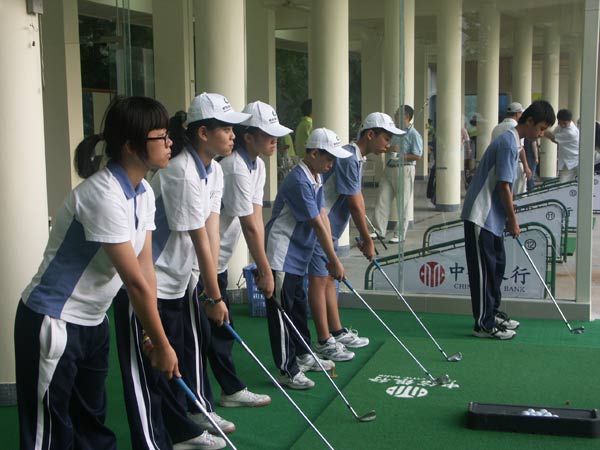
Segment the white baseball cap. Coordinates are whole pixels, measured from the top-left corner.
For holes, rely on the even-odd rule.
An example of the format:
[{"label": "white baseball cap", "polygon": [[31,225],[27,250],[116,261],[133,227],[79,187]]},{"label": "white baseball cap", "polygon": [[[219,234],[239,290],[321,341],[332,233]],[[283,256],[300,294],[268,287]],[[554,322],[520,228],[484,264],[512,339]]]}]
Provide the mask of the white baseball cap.
[{"label": "white baseball cap", "polygon": [[244,113],[250,114],[250,117],[241,124],[244,125],[259,128],[264,132],[271,136],[277,137],[281,137],[292,133],[292,130],[280,124],[275,110],[269,105],[260,101],[256,101],[246,105],[242,111]]},{"label": "white baseball cap", "polygon": [[206,119],[215,119],[230,124],[237,124],[242,122],[251,116],[245,113],[235,112],[226,97],[220,94],[204,92],[194,98],[187,112],[187,124]]},{"label": "white baseball cap", "polygon": [[406,134],[406,132],[396,127],[396,126],[392,118],[388,115],[384,113],[380,112],[374,112],[367,115],[367,116],[362,123],[358,133],[360,135],[365,130],[376,128],[380,128],[385,130],[395,135],[401,135]]},{"label": "white baseball cap", "polygon": [[340,138],[332,131],[326,128],[317,128],[311,132],[306,142],[305,149],[321,149],[326,151],[337,158],[346,158],[351,156],[351,153],[344,149],[342,146]]},{"label": "white baseball cap", "polygon": [[516,113],[523,112],[524,110],[522,106],[519,102],[514,102],[510,104],[509,104],[507,108],[507,112],[510,113]]}]

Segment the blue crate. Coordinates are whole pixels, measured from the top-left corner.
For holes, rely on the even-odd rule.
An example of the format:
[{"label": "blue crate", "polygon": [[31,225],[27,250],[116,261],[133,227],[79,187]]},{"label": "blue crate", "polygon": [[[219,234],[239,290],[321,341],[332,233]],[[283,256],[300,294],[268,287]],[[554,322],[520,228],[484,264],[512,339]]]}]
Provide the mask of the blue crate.
[{"label": "blue crate", "polygon": [[[266,303],[264,295],[258,290],[253,273],[257,268],[256,264],[253,263],[243,268],[243,274],[246,283],[250,316],[253,317],[266,317]],[[308,274],[305,274],[303,282],[303,286],[306,294],[306,300],[308,303]],[[339,283],[335,280],[336,292],[339,296]],[[307,304],[307,317],[311,319],[311,311]]]}]

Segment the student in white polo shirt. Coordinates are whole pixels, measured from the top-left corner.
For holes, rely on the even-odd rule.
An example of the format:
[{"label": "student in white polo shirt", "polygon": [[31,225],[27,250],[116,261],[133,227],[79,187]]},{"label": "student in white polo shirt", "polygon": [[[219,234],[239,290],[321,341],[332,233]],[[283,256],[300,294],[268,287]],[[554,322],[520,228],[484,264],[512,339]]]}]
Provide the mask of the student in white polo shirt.
[{"label": "student in white polo shirt", "polygon": [[[330,224],[334,247],[337,251],[338,240],[348,225],[351,215],[360,235],[359,246],[363,254],[369,261],[375,256],[375,248],[367,226],[364,199],[362,193],[362,165],[367,155],[371,154],[380,155],[390,150],[392,136],[406,133],[396,127],[392,118],[386,114],[379,112],[368,114],[360,128],[358,141],[342,147],[351,153],[351,157],[336,160],[332,169],[323,175],[323,186],[325,198],[325,206]],[[335,361],[345,361],[353,359],[355,354],[345,348],[360,348],[369,344],[369,339],[358,335],[356,330],[344,328],[341,323],[338,307],[336,288],[334,281],[330,276],[324,261],[324,253],[322,247],[317,242],[309,267],[309,302],[319,341],[314,344],[315,353],[320,357]]]},{"label": "student in white polo shirt", "polygon": [[[318,239],[329,262],[328,268],[331,275],[338,280],[345,279],[344,269],[334,250],[329,222],[324,203],[321,174],[330,170],[336,158],[348,158],[352,154],[343,148],[339,139],[332,130],[321,128],[312,131],[307,141],[304,159],[286,176],[277,194],[271,218],[265,228],[267,257],[275,278],[275,294],[279,299],[284,309],[306,340],[311,340],[307,324],[306,297],[303,286],[303,279]],[[266,306],[272,354],[280,373],[278,380],[280,384],[292,389],[308,389],[314,387],[314,382],[305,376],[303,370],[315,370],[319,367],[294,332],[290,330],[273,302],[267,301]],[[335,364],[325,359],[322,363],[326,370],[331,369]]]},{"label": "student in white polo shirt", "polygon": [[[203,93],[193,99],[187,113],[187,129],[177,125],[171,130],[174,156],[167,168],[157,172],[151,183],[156,193],[156,230],[153,248],[158,289],[158,303],[165,330],[182,363],[182,373],[185,380],[199,396],[200,400],[223,431],[230,432],[235,430],[235,425],[214,413],[214,403],[206,371],[206,351],[210,338],[209,319],[219,326],[228,319],[228,310],[221,297],[217,280],[217,263],[219,244],[219,214],[223,185],[223,177],[220,165],[212,159],[216,156],[225,156],[231,153],[234,141],[233,124],[239,123],[248,118],[248,114],[235,112],[225,97],[219,94]],[[196,259],[204,287],[200,295],[188,297],[187,291]],[[192,408],[192,419],[211,432],[216,432],[206,417]],[[183,405],[187,403],[185,394],[173,384],[173,394],[178,395]]]},{"label": "student in white polo shirt", "polygon": [[[77,172],[85,180],[70,193],[58,213],[38,272],[22,294],[15,321],[15,341],[16,373],[21,449],[48,448],[117,449],[115,436],[104,424],[106,409],[105,379],[108,372],[109,328],[106,311],[123,283],[129,294],[132,306],[155,346],[149,353],[150,363],[168,377],[179,376],[177,357],[164,332],[156,306],[156,290],[151,254],[151,233],[154,228],[154,195],[149,185],[143,178],[149,168],[165,167],[169,160],[171,143],[167,134],[168,115],[164,107],[153,99],[141,97],[117,98],[111,103],[105,117],[103,133],[85,138],[76,148],[75,159]],[[105,168],[98,170],[95,147],[102,140],[106,143],[105,154],[110,160]]]},{"label": "student in white polo shirt", "polygon": [[[269,157],[277,151],[277,138],[289,134],[292,130],[280,125],[275,110],[268,104],[257,101],[246,105],[243,112],[252,116],[235,129],[235,145],[233,153],[220,161],[224,176],[224,187],[220,220],[221,247],[219,255],[218,278],[221,295],[229,310],[229,303],[226,292],[228,281],[228,264],[243,232],[249,250],[257,266],[257,286],[267,299],[272,297],[274,288],[273,275],[265,254],[264,241],[264,228],[262,211],[264,186],[266,177],[265,164],[259,156]],[[232,354],[234,339],[229,332],[211,323],[212,337],[208,355],[215,377],[222,389],[220,404],[227,407],[250,406],[263,406],[269,404],[271,400],[269,396],[250,392],[237,374]],[[230,310],[230,324],[234,326]]]}]

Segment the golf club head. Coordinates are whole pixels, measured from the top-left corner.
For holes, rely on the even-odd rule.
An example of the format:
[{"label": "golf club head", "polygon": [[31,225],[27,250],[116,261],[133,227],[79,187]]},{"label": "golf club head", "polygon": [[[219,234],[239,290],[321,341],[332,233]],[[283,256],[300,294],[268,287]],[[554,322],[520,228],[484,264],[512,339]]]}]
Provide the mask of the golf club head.
[{"label": "golf club head", "polygon": [[376,419],[376,414],[375,410],[372,410],[367,413],[363,414],[362,416],[358,416],[356,417],[358,421],[363,422],[368,422],[372,421]]},{"label": "golf club head", "polygon": [[451,355],[446,358],[448,362],[458,362],[462,361],[462,354],[461,352],[457,352]]},{"label": "golf club head", "polygon": [[569,331],[573,334],[583,334],[584,332],[585,331],[583,326],[575,328],[573,328]]},{"label": "golf club head", "polygon": [[437,385],[441,385],[446,384],[450,382],[450,379],[448,374],[446,374],[444,375],[439,377],[434,380]]}]

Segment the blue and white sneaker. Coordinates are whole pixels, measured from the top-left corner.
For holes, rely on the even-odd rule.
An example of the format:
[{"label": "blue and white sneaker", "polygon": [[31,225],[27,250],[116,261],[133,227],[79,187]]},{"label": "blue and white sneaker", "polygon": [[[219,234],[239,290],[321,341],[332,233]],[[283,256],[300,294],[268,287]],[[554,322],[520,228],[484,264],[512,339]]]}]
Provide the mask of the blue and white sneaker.
[{"label": "blue and white sneaker", "polygon": [[335,340],[340,343],[349,348],[361,348],[367,346],[370,342],[368,338],[358,336],[358,331],[351,328],[344,330],[340,335],[335,336]]}]

